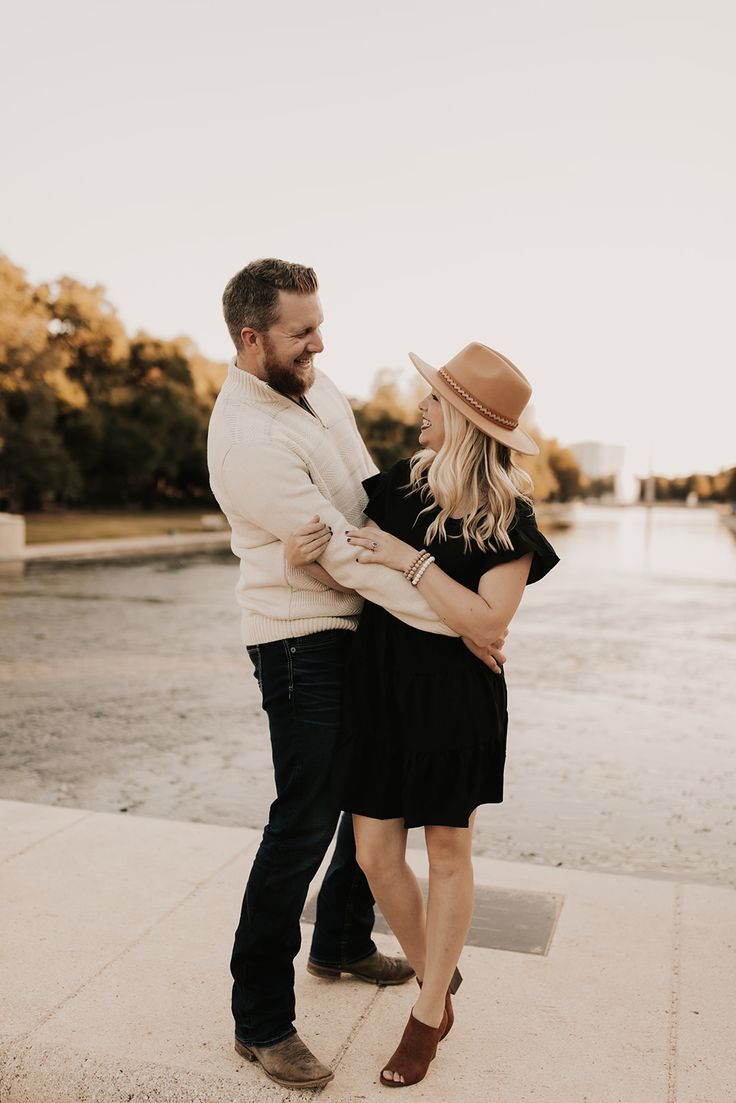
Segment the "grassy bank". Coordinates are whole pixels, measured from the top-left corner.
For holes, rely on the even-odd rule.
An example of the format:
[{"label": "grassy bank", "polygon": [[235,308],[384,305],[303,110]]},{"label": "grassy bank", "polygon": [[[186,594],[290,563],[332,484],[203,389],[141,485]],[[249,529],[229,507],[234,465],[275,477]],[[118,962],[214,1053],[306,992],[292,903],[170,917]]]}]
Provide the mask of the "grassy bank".
[{"label": "grassy bank", "polygon": [[[74,511],[46,513],[30,513],[25,515],[27,544],[57,543],[99,539],[108,539],[143,536],[157,536],[172,533],[189,533],[206,531],[201,522],[202,510],[187,510],[147,512],[101,511]],[[567,511],[569,507],[543,503],[538,510],[538,519],[541,527],[551,530],[568,527]],[[213,511],[205,511],[208,516],[213,516]]]},{"label": "grassy bank", "polygon": [[52,543],[128,537],[165,535],[171,532],[186,533],[205,531],[201,522],[202,510],[182,510],[144,513],[106,511],[69,511],[58,513],[26,514],[26,544]]}]

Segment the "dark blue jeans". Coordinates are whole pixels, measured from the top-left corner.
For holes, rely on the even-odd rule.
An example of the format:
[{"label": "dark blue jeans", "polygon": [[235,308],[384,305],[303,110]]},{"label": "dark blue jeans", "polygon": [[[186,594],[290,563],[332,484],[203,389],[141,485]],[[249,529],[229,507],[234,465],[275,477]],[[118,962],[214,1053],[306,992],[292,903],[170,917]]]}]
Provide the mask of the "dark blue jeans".
[{"label": "dark blue jeans", "polygon": [[351,815],[342,815],[329,796],[329,769],[339,733],[341,691],[345,665],[353,639],[348,630],[332,630],[248,647],[269,723],[277,796],[270,809],[269,818],[247,882],[231,960],[233,983],[232,1005],[236,1036],[248,1045],[273,1045],[295,1032],[294,959],[301,945],[300,919],[310,884],[326,853],[340,819],[335,850],[319,893],[310,957],[323,964],[345,964],[365,958],[376,949],[372,937],[374,900],[365,877],[356,862]]}]

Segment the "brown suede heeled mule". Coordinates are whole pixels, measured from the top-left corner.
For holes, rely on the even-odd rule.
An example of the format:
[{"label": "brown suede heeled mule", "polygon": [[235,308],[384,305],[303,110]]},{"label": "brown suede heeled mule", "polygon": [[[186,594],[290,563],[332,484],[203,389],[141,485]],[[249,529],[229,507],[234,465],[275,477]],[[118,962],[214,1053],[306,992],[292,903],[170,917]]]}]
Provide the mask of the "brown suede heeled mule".
[{"label": "brown suede heeled mule", "polygon": [[[452,1003],[451,994],[455,994],[459,988],[463,978],[458,969],[456,967],[446,994],[445,1003],[445,1012],[447,1016],[447,1023],[440,1040],[443,1040],[449,1032],[454,1022],[454,1012]],[[416,978],[418,984],[421,989],[422,981]]]},{"label": "brown suede heeled mule", "polygon": [[[445,1031],[447,1015],[444,1011],[440,1027],[434,1028],[416,1019],[411,1012],[399,1045],[392,1056],[384,1065],[379,1074],[379,1078],[382,1085],[395,1088],[413,1085],[421,1081],[426,1075],[430,1063],[435,1057],[439,1041]],[[387,1079],[383,1074],[388,1070],[403,1076],[404,1080]]]}]

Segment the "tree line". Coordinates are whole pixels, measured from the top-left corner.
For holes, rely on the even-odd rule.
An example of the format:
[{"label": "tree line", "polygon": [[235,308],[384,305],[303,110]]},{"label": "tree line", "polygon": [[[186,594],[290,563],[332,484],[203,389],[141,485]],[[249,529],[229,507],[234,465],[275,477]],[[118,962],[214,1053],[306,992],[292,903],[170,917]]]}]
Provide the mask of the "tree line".
[{"label": "tree line", "polygon": [[[25,512],[51,507],[159,507],[171,504],[213,506],[206,464],[206,431],[212,405],[227,366],[207,360],[186,337],[165,341],[141,332],[130,338],[102,286],[89,287],[69,277],[34,286],[21,269],[0,253],[0,510]],[[370,399],[352,401],[358,425],[378,466],[384,468],[416,449],[418,394],[403,392],[396,373],[378,373]],[[543,441],[541,455],[528,462],[539,499],[576,497],[590,488],[571,453],[551,441]]]},{"label": "tree line", "polygon": [[[38,285],[31,284],[23,270],[0,253],[0,510],[24,512],[53,507],[134,507],[147,509],[169,505],[195,505],[214,509],[206,465],[206,431],[211,408],[226,371],[226,365],[206,359],[186,337],[164,340],[142,332],[130,337],[101,286],[90,287],[69,277]],[[352,401],[358,426],[379,468],[383,469],[417,449],[417,403],[427,387],[419,378],[403,383],[398,372],[378,372],[369,399]],[[613,492],[613,479],[587,479],[571,451],[529,426],[540,445],[540,455],[520,459],[535,481],[535,499],[563,501]],[[656,494],[681,495],[677,479],[667,491],[659,479]],[[704,477],[696,475],[698,492],[704,497]]]},{"label": "tree line", "polygon": [[[694,493],[699,501],[722,502],[736,502],[736,467],[721,471],[717,475],[703,474],[695,474],[681,477],[669,478],[662,476],[652,476],[654,501],[685,501]],[[641,479],[640,484],[640,497],[642,501],[646,500],[648,479]]]}]

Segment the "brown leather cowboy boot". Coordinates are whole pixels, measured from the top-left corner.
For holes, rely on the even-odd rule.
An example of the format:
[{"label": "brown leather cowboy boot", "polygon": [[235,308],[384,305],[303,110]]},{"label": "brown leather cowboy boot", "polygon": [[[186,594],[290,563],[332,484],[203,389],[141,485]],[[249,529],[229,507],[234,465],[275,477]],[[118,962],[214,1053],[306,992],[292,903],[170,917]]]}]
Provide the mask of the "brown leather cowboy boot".
[{"label": "brown leather cowboy boot", "polygon": [[282,1041],[268,1047],[248,1046],[236,1037],[235,1042],[236,1052],[250,1061],[259,1063],[268,1077],[279,1085],[289,1088],[314,1088],[324,1086],[334,1078],[334,1072],[316,1058],[295,1032]]},{"label": "brown leather cowboy boot", "polygon": [[377,950],[366,958],[359,961],[341,965],[335,964],[325,965],[309,960],[307,964],[307,972],[322,979],[339,979],[342,973],[346,973],[372,984],[389,986],[403,984],[415,975],[414,970],[403,957],[390,957]]}]

